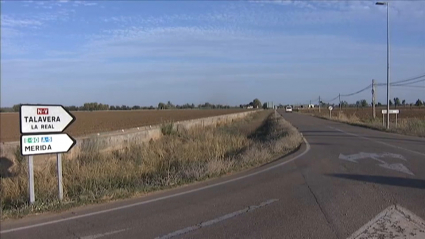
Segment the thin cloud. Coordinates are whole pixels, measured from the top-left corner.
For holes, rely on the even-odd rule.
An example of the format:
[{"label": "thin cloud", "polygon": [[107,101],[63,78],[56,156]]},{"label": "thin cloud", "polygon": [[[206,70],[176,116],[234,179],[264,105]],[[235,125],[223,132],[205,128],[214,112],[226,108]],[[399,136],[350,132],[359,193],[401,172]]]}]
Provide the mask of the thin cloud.
[{"label": "thin cloud", "polygon": [[42,25],[44,24],[40,21],[35,19],[22,19],[14,18],[10,16],[6,15],[2,15],[1,18],[1,23],[2,27],[20,28],[21,27],[37,27]]}]

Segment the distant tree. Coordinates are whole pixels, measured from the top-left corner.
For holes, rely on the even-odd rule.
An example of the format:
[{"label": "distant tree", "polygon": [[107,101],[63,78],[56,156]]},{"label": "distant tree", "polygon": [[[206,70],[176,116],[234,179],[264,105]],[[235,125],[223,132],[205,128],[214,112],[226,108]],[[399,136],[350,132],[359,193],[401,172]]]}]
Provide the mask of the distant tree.
[{"label": "distant tree", "polygon": [[70,111],[78,111],[78,108],[80,107],[74,106],[70,106],[66,108]]},{"label": "distant tree", "polygon": [[261,108],[262,105],[260,100],[257,98],[255,99],[254,99],[252,103],[254,103],[251,105],[255,108]]},{"label": "distant tree", "polygon": [[368,106],[368,102],[364,99],[363,98],[360,102],[361,107],[367,107]]},{"label": "distant tree", "polygon": [[20,106],[19,104],[15,104],[17,105],[13,105],[13,107],[12,107],[14,112],[19,112]]},{"label": "distant tree", "polygon": [[347,101],[341,101],[340,105],[341,103],[341,107],[347,107],[349,105]]},{"label": "distant tree", "polygon": [[382,106],[382,103],[378,102],[377,106],[378,104],[378,106]]},{"label": "distant tree", "polygon": [[161,102],[158,104],[158,109],[165,109],[165,104]]},{"label": "distant tree", "polygon": [[172,101],[168,101],[166,107],[168,109],[170,109],[175,108],[175,104],[174,106],[171,102]]},{"label": "distant tree", "polygon": [[265,109],[267,109],[267,103],[264,103],[262,108]]},{"label": "distant tree", "polygon": [[399,106],[400,105],[401,105],[400,99],[397,97],[395,97],[394,100],[395,107]]},{"label": "distant tree", "polygon": [[405,106],[406,104],[406,100],[402,100],[402,105]]},{"label": "distant tree", "polygon": [[356,105],[358,108],[361,104],[361,102],[360,101],[356,101]]},{"label": "distant tree", "polygon": [[423,102],[419,99],[418,99],[415,104],[415,106],[422,106],[423,104]]},{"label": "distant tree", "polygon": [[389,105],[392,106],[393,104],[392,100],[389,100]]}]

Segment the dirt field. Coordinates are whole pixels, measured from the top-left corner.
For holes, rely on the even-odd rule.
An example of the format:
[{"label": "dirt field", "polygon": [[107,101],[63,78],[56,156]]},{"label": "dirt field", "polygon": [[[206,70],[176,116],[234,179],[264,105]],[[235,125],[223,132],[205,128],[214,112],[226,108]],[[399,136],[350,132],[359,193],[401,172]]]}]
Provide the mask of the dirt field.
[{"label": "dirt field", "polygon": [[[228,114],[246,111],[242,109],[219,109],[215,110],[161,110],[163,111],[153,110],[127,111],[109,111],[87,112],[71,112],[76,118],[76,120],[65,132],[75,137],[101,132],[104,132],[132,128],[142,126],[161,124],[163,122],[172,120],[173,121],[178,121],[194,119],[213,116]],[[0,115],[0,142],[18,141],[20,136],[19,127],[19,113],[4,113]]]},{"label": "dirt field", "polygon": [[[400,114],[398,116],[399,119],[406,119],[415,118],[425,120],[425,107],[420,108],[416,107],[396,107],[400,110]],[[357,117],[361,120],[367,120],[372,119],[372,108],[343,108],[342,111],[345,115],[349,116],[353,116],[353,115]],[[382,119],[382,115],[381,110],[387,108],[377,107],[376,110],[376,116],[378,119]],[[321,108],[321,115],[325,116],[329,116],[329,110],[326,108]],[[306,112],[313,113],[318,113],[318,109],[305,109],[301,112],[308,113]],[[334,115],[338,114],[340,108],[335,108],[332,112],[333,116]],[[395,115],[390,116],[391,121],[395,120]],[[389,108],[394,110],[394,107]]]}]

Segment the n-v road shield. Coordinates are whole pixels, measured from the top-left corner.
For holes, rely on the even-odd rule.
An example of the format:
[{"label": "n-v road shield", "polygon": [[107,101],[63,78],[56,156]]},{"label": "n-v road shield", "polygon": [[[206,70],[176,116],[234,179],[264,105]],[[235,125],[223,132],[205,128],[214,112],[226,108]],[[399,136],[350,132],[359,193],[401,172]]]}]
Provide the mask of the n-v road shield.
[{"label": "n-v road shield", "polygon": [[51,154],[54,153],[66,153],[75,145],[76,141],[71,137],[67,134],[45,134],[41,135],[21,135],[21,153],[23,156],[30,155]]},{"label": "n-v road shield", "polygon": [[61,105],[21,105],[20,110],[20,128],[21,134],[51,133],[59,133],[65,130],[76,118]]}]

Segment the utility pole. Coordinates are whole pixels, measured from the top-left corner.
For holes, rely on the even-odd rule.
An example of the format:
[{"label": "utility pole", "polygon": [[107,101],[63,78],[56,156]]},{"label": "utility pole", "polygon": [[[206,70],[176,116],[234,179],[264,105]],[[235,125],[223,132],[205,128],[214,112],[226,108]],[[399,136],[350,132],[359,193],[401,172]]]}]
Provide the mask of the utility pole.
[{"label": "utility pole", "polygon": [[376,5],[384,5],[386,6],[387,14],[387,123],[386,128],[389,129],[390,124],[389,115],[390,105],[389,107],[390,95],[390,51],[390,39],[389,34],[390,36],[389,27],[389,3],[388,1],[386,2],[376,2]]},{"label": "utility pole", "polygon": [[319,95],[319,114],[321,111],[321,100]]},{"label": "utility pole", "polygon": [[341,112],[342,109],[341,98],[341,97],[340,93],[339,96],[339,104],[340,108],[339,106]]},{"label": "utility pole", "polygon": [[376,117],[376,88],[375,81],[376,80],[372,79],[372,101],[373,115],[373,119],[377,118]]}]

